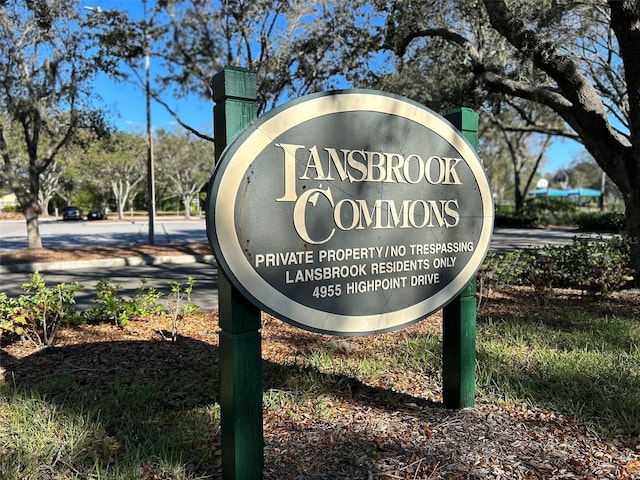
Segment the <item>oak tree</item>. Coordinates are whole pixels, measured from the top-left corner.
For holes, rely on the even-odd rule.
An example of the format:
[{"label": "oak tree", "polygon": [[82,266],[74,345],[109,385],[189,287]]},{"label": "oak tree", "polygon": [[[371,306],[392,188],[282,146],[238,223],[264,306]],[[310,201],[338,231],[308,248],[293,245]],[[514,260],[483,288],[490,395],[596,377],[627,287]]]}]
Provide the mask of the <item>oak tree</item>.
[{"label": "oak tree", "polygon": [[166,184],[166,190],[179,198],[185,211],[185,218],[191,218],[191,205],[211,176],[214,164],[214,151],[212,143],[198,138],[187,132],[182,132],[159,130],[156,135],[156,164],[158,176],[157,182]]},{"label": "oak tree", "polygon": [[94,143],[89,149],[86,161],[86,169],[94,178],[103,183],[108,183],[116,205],[119,220],[124,218],[124,212],[127,202],[131,203],[137,187],[145,178],[146,154],[147,150],[145,138],[141,135],[117,132],[109,138]]},{"label": "oak tree", "polygon": [[[640,55],[640,4],[635,0],[578,0],[533,2],[528,0],[509,2],[502,0],[442,0],[434,2],[378,2],[381,14],[385,16],[384,45],[400,56],[413,55],[418,57],[428,50],[429,41],[445,42],[459,51],[464,58],[460,64],[475,82],[477,99],[490,94],[527,100],[551,109],[574,132],[581,143],[622,192],[626,209],[626,220],[630,241],[631,265],[635,272],[635,280],[640,282]],[[545,132],[545,126],[532,123],[529,128]]]},{"label": "oak tree", "polygon": [[[0,156],[4,165],[4,175],[16,196],[26,220],[29,248],[42,248],[38,224],[42,208],[39,202],[41,176],[52,167],[64,148],[75,141],[79,130],[88,129],[103,135],[106,131],[102,113],[93,106],[94,96],[89,86],[98,70],[98,61],[94,58],[85,34],[80,27],[78,15],[79,5],[75,0],[6,0],[0,9],[0,86],[0,107],[7,117],[0,118]],[[18,156],[18,151],[26,151],[26,157]]]}]

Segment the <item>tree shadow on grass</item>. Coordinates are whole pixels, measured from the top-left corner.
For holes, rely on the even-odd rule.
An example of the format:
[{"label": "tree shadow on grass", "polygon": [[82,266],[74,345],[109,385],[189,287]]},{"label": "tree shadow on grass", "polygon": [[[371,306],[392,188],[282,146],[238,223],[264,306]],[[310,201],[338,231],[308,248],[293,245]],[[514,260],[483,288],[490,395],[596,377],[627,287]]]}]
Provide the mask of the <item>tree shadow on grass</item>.
[{"label": "tree shadow on grass", "polygon": [[[484,382],[483,387],[502,395],[529,400],[535,405],[569,415],[587,424],[595,424],[601,431],[621,433],[631,437],[640,435],[640,379],[637,374],[640,364],[638,354],[640,306],[637,295],[620,294],[616,297],[586,297],[574,294],[550,295],[544,299],[544,306],[524,301],[520,291],[486,302],[478,322],[478,347],[477,356],[479,376]],[[484,335],[501,340],[486,343],[482,341]]]},{"label": "tree shadow on grass", "polygon": [[[97,467],[116,478],[114,471],[141,472],[133,478],[202,478],[221,479],[218,349],[214,344],[180,336],[178,341],[108,341],[45,349],[19,360],[0,350],[0,363],[7,371],[7,383],[15,387],[0,391],[16,400],[37,396],[43,404],[54,406],[56,413],[86,420],[81,428],[99,432],[87,435],[79,449],[85,457],[74,456],[62,461],[46,458],[49,468],[61,478],[77,478],[54,469],[66,469],[65,461],[72,462],[72,468],[87,476]],[[282,392],[281,404],[265,405],[265,480],[396,478],[399,474],[411,478],[483,478],[471,474],[490,449],[511,444],[516,430],[503,416],[485,414],[476,409],[453,411],[423,399],[386,389],[369,386],[350,376],[323,373],[314,368],[263,361],[265,403]],[[524,429],[537,428],[553,431],[553,427],[535,418]],[[481,428],[481,441],[467,433],[467,425]],[[572,471],[569,456],[562,468]],[[0,478],[3,466],[0,459]]]},{"label": "tree shadow on grass", "polygon": [[553,328],[570,330],[573,326],[568,322],[567,312],[578,314],[586,314],[592,317],[616,317],[640,319],[640,295],[631,291],[621,291],[609,296],[583,294],[575,290],[556,290],[543,294],[537,294],[534,289],[525,287],[515,287],[509,290],[503,289],[487,298],[482,299],[478,311],[478,324],[481,325],[492,319],[511,318],[536,319]]},{"label": "tree shadow on grass", "polygon": [[100,432],[89,436],[103,436],[87,447],[98,450],[87,456],[83,467],[90,471],[97,462],[104,471],[117,464],[129,464],[140,456],[147,457],[147,461],[178,462],[187,465],[192,474],[200,472],[216,473],[219,469],[220,457],[213,454],[219,429],[218,414],[215,407],[218,395],[218,348],[207,343],[180,336],[176,342],[162,341],[113,341],[82,343],[61,347],[49,347],[19,360],[5,354],[0,357],[8,384],[13,386],[11,394],[29,398],[34,395],[72,415],[81,416],[94,421],[85,428]]},{"label": "tree shadow on grass", "polygon": [[[175,343],[167,341],[107,341],[46,348],[19,360],[0,350],[0,364],[6,369],[7,395],[15,400],[36,397],[45,405],[55,406],[55,416],[83,418],[84,429],[96,431],[83,437],[88,441],[80,448],[86,458],[74,457],[73,469],[89,475],[97,464],[104,473],[117,468],[124,470],[138,462],[133,471],[160,465],[178,465],[192,477],[221,478],[218,349],[216,345],[180,336]],[[392,457],[398,462],[411,462],[415,452],[406,450],[406,442],[394,439],[391,431],[371,432],[366,421],[360,427],[345,429],[339,419],[320,418],[313,423],[265,409],[265,421],[281,414],[286,426],[284,430],[265,428],[265,477],[281,480],[299,478],[366,479],[383,466],[376,466],[376,459]],[[314,385],[309,391],[291,393],[299,398],[287,409],[296,410],[296,404],[317,403],[327,396],[332,396],[363,411],[374,409],[391,415],[400,412],[409,418],[419,419],[421,409],[431,409],[438,419],[451,415],[437,404],[389,390],[366,386],[357,380],[345,376],[323,374],[314,369],[285,366],[264,360],[264,390],[292,391],[293,377],[307,376]],[[280,450],[295,440],[295,447],[307,452],[304,457],[283,458]],[[412,468],[414,472],[426,472],[444,460],[435,458]],[[63,468],[65,461],[55,463],[53,459],[49,469]],[[332,459],[327,459],[327,447],[332,453]],[[331,415],[339,417],[340,411],[336,410]],[[0,474],[5,468],[0,460]]]}]

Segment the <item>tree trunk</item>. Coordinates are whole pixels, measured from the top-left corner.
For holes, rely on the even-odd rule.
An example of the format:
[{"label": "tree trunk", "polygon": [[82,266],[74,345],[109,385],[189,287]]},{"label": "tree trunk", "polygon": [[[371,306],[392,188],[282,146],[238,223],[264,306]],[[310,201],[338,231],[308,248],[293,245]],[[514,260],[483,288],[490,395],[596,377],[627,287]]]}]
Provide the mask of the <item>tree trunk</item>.
[{"label": "tree trunk", "polygon": [[633,283],[640,286],[640,188],[636,188],[627,193],[622,192],[625,198],[626,216],[626,220],[628,235],[628,240],[630,243],[630,266],[633,271],[632,275],[634,278]]},{"label": "tree trunk", "polygon": [[186,196],[184,196],[182,200],[183,200],[183,204],[185,211],[185,219],[190,219],[191,217],[191,209],[190,211],[192,197]]},{"label": "tree trunk", "polygon": [[120,180],[115,180],[111,182],[111,188],[116,202],[118,215],[118,219],[121,220],[124,218],[124,211],[127,200],[127,196],[122,194],[123,190]]},{"label": "tree trunk", "polygon": [[49,209],[50,197],[46,197],[41,200],[41,207],[42,215],[48,217],[49,215]]},{"label": "tree trunk", "polygon": [[25,216],[27,229],[28,245],[28,249],[38,249],[42,248],[42,242],[39,230],[39,224],[38,220],[40,211],[40,208],[37,202],[32,202],[23,212]]},{"label": "tree trunk", "polygon": [[519,167],[514,164],[514,192],[515,210],[516,214],[522,213],[524,206],[524,200],[521,189],[521,182],[519,170]]}]

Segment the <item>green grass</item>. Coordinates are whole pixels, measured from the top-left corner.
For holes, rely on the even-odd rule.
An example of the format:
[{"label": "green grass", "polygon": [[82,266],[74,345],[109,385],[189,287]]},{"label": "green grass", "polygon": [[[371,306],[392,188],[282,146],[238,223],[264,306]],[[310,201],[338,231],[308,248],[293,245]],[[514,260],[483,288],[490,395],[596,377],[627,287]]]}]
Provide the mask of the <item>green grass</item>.
[{"label": "green grass", "polygon": [[[26,392],[6,385],[0,389],[0,447],[0,478],[38,479],[43,478],[80,479],[113,479],[140,478],[140,466],[151,465],[155,473],[177,479],[199,478],[198,469],[208,469],[218,461],[212,457],[212,438],[219,430],[219,408],[216,403],[176,409],[166,397],[167,388],[178,387],[174,384],[161,391],[155,385],[126,385],[117,378],[113,379],[114,390],[110,393],[91,385],[80,385],[76,382],[58,378],[53,378]],[[61,399],[65,391],[67,398]]]},{"label": "green grass", "polygon": [[196,479],[217,469],[219,461],[212,448],[219,431],[219,407],[216,401],[217,393],[216,349],[201,342],[184,338],[177,342],[104,342],[42,350],[24,361],[47,365],[48,370],[37,376],[27,377],[16,383],[8,376],[6,384],[0,386],[0,479],[140,479],[142,467],[150,469],[149,478]]},{"label": "green grass", "polygon": [[[479,324],[477,335],[477,397],[492,402],[506,401],[522,403],[572,416],[604,435],[638,435],[640,431],[640,322],[636,319],[613,317],[594,317],[578,312],[569,312],[562,320],[547,321],[543,318],[495,320]],[[297,381],[287,385],[287,392],[300,388],[308,392],[345,391],[353,389],[353,381],[369,384],[384,383],[384,377],[398,377],[421,382],[421,395],[430,400],[439,401],[441,378],[441,340],[435,334],[406,335],[398,344],[381,347],[378,340],[363,339],[358,354],[336,355],[330,347],[322,346],[297,359],[300,365],[312,372],[305,382]]]},{"label": "green grass", "polygon": [[[216,349],[185,338],[183,345],[163,342],[151,347],[145,342],[126,342],[118,352],[138,356],[142,369],[149,354],[167,358],[167,368],[160,372],[123,371],[115,356],[95,365],[74,366],[73,373],[53,371],[37,380],[17,385],[9,378],[0,388],[0,478],[29,480],[42,478],[115,480],[147,478],[202,479],[219,470],[220,459],[214,446],[219,442],[219,412],[216,362],[204,363],[218,353]],[[640,323],[638,319],[593,316],[569,312],[561,320],[540,318],[496,319],[479,323],[477,337],[477,398],[490,402],[508,402],[529,405],[569,415],[602,435],[619,434],[632,436],[640,434]],[[441,379],[441,340],[436,334],[407,333],[402,335],[365,337],[339,346],[347,351],[337,355],[334,345],[321,339],[296,357],[295,364],[282,365],[264,361],[264,408],[281,412],[304,412],[322,419],[335,416],[333,398],[344,402],[364,392],[373,404],[400,405],[416,394],[438,402]],[[184,361],[179,359],[198,346],[203,352]],[[415,388],[408,394],[402,391],[403,384]]]},{"label": "green grass", "polygon": [[640,321],[621,318],[594,318],[582,313],[571,313],[560,323],[548,324],[542,319],[510,319],[491,322],[479,329],[477,346],[478,374],[478,387],[482,395],[490,400],[522,400],[536,406],[572,415],[592,425],[599,431],[606,434],[619,433],[637,435],[640,431]]}]

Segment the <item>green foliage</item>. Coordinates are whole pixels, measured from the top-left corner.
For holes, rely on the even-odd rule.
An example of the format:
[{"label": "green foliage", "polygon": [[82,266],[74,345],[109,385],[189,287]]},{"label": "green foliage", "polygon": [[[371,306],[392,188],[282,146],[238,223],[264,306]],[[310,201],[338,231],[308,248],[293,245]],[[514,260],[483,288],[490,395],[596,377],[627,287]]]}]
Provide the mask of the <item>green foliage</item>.
[{"label": "green foliage", "polygon": [[214,157],[214,147],[213,143],[197,139],[188,132],[181,133],[162,130],[157,131],[157,137],[155,145],[155,159],[158,173],[157,181],[167,187],[175,197],[171,206],[171,200],[162,207],[171,208],[174,212],[182,210],[186,217],[190,217],[193,200],[198,198],[198,194],[209,179]]},{"label": "green foliage", "polygon": [[136,289],[136,290],[130,301],[127,302],[129,312],[132,317],[146,317],[164,313],[164,309],[159,303],[163,296],[164,295],[154,287],[146,287],[146,279],[141,279],[142,285]]},{"label": "green foliage", "polygon": [[525,211],[535,218],[537,226],[550,225],[572,225],[574,217],[578,209],[577,205],[564,199],[554,198],[546,198],[537,198],[526,201],[524,207]]},{"label": "green foliage", "polygon": [[575,224],[575,218],[577,214],[578,208],[575,204],[563,199],[546,197],[540,197],[529,200],[525,202],[521,211],[516,211],[511,207],[500,206],[496,212],[495,221],[495,226],[506,227],[530,228],[532,227],[552,225],[571,225]]},{"label": "green foliage", "polygon": [[618,212],[582,212],[575,216],[574,223],[579,226],[582,230],[594,232],[622,232],[626,230],[626,221],[624,213]]},{"label": "green foliage", "polygon": [[120,326],[126,326],[134,318],[146,317],[162,313],[164,308],[157,302],[164,296],[153,287],[145,287],[146,280],[142,280],[143,285],[137,288],[136,291],[130,300],[125,299],[120,293],[122,289],[122,285],[118,284],[113,284],[110,279],[102,279],[95,285],[97,296],[96,303],[98,304],[85,313],[87,320],[94,322],[112,322]]},{"label": "green foliage", "polygon": [[124,300],[119,293],[122,287],[121,285],[113,285],[110,279],[100,279],[95,287],[97,295],[96,303],[98,304],[87,312],[87,318],[97,322],[112,321],[119,324],[121,308],[121,305]]},{"label": "green foliage", "polygon": [[495,288],[501,288],[507,285],[522,285],[526,266],[525,250],[517,250],[501,254],[493,252],[488,253],[483,264],[477,273],[478,287],[481,296],[486,294]]},{"label": "green foliage", "polygon": [[543,293],[553,288],[573,288],[596,294],[608,294],[631,281],[629,263],[629,242],[624,238],[615,237],[598,241],[575,237],[570,244],[559,246],[547,246],[540,249],[525,249],[503,254],[489,253],[479,273],[479,280],[482,289],[500,288],[505,285],[524,285],[534,287],[538,292]]},{"label": "green foliage", "polygon": [[191,303],[191,297],[190,297],[195,281],[193,277],[189,277],[185,286],[180,282],[175,281],[171,283],[171,294],[167,303],[167,308],[172,320],[172,329],[171,333],[172,337],[172,341],[176,342],[178,334],[178,325],[184,318],[198,310],[198,306]]},{"label": "green foliage", "polygon": [[79,283],[67,284],[63,283],[51,288],[47,287],[40,272],[36,272],[31,275],[31,281],[21,286],[28,294],[15,299],[10,299],[4,294],[0,295],[0,311],[2,315],[0,323],[0,333],[5,333],[18,335],[31,341],[39,347],[48,346],[53,343],[58,327],[62,324],[71,324],[79,320],[79,316],[72,306],[75,304],[75,293],[80,287]]},{"label": "green foliage", "polygon": [[522,212],[515,212],[514,208],[510,206],[498,206],[494,219],[494,225],[498,227],[519,228],[531,228],[536,226],[536,218]]},{"label": "green foliage", "polygon": [[575,204],[564,199],[547,197],[528,200],[524,205],[522,210],[518,212],[511,206],[498,206],[495,217],[495,225],[499,227],[530,228],[553,225],[576,225],[585,231],[596,232],[626,232],[626,221],[624,212],[612,211],[604,212],[583,211]]},{"label": "green foliage", "polygon": [[[39,203],[39,196],[43,194],[41,180],[55,169],[56,161],[64,156],[67,147],[83,143],[83,134],[104,135],[107,129],[104,112],[97,107],[93,90],[91,85],[102,63],[92,45],[89,30],[79,27],[82,15],[75,0],[61,0],[54,2],[35,2],[23,0],[2,1],[0,20],[2,27],[2,40],[0,44],[0,56],[3,60],[3,88],[0,97],[0,110],[6,117],[0,130],[0,139],[3,146],[5,177],[20,201],[23,210],[33,203]],[[29,248],[41,248],[41,240],[36,228],[36,235],[29,235]]]},{"label": "green foliage", "polygon": [[20,205],[6,205],[3,209],[4,212],[7,213],[22,213],[22,209],[21,209]]},{"label": "green foliage", "polygon": [[16,312],[19,308],[18,299],[9,298],[4,292],[0,292],[0,337],[8,335],[23,335],[26,322],[24,318],[16,318]]},{"label": "green foliage", "polygon": [[[111,322],[120,326],[125,326],[133,319],[150,317],[167,313],[161,304],[164,294],[153,287],[146,286],[146,280],[142,279],[142,285],[136,289],[130,300],[121,295],[122,285],[114,284],[108,279],[102,279],[95,285],[97,305],[81,313],[75,309],[75,294],[81,287],[79,283],[67,284],[62,283],[48,289],[41,274],[37,272],[31,276],[31,282],[23,285],[26,294],[16,298],[10,298],[4,293],[0,293],[0,337],[19,336],[30,340],[38,346],[51,345],[54,339],[57,328],[62,324]],[[191,294],[195,280],[190,276],[185,286],[179,282],[173,282],[167,304],[174,323],[172,335],[174,341],[177,336],[177,326],[179,322],[199,309],[191,301]]]}]

